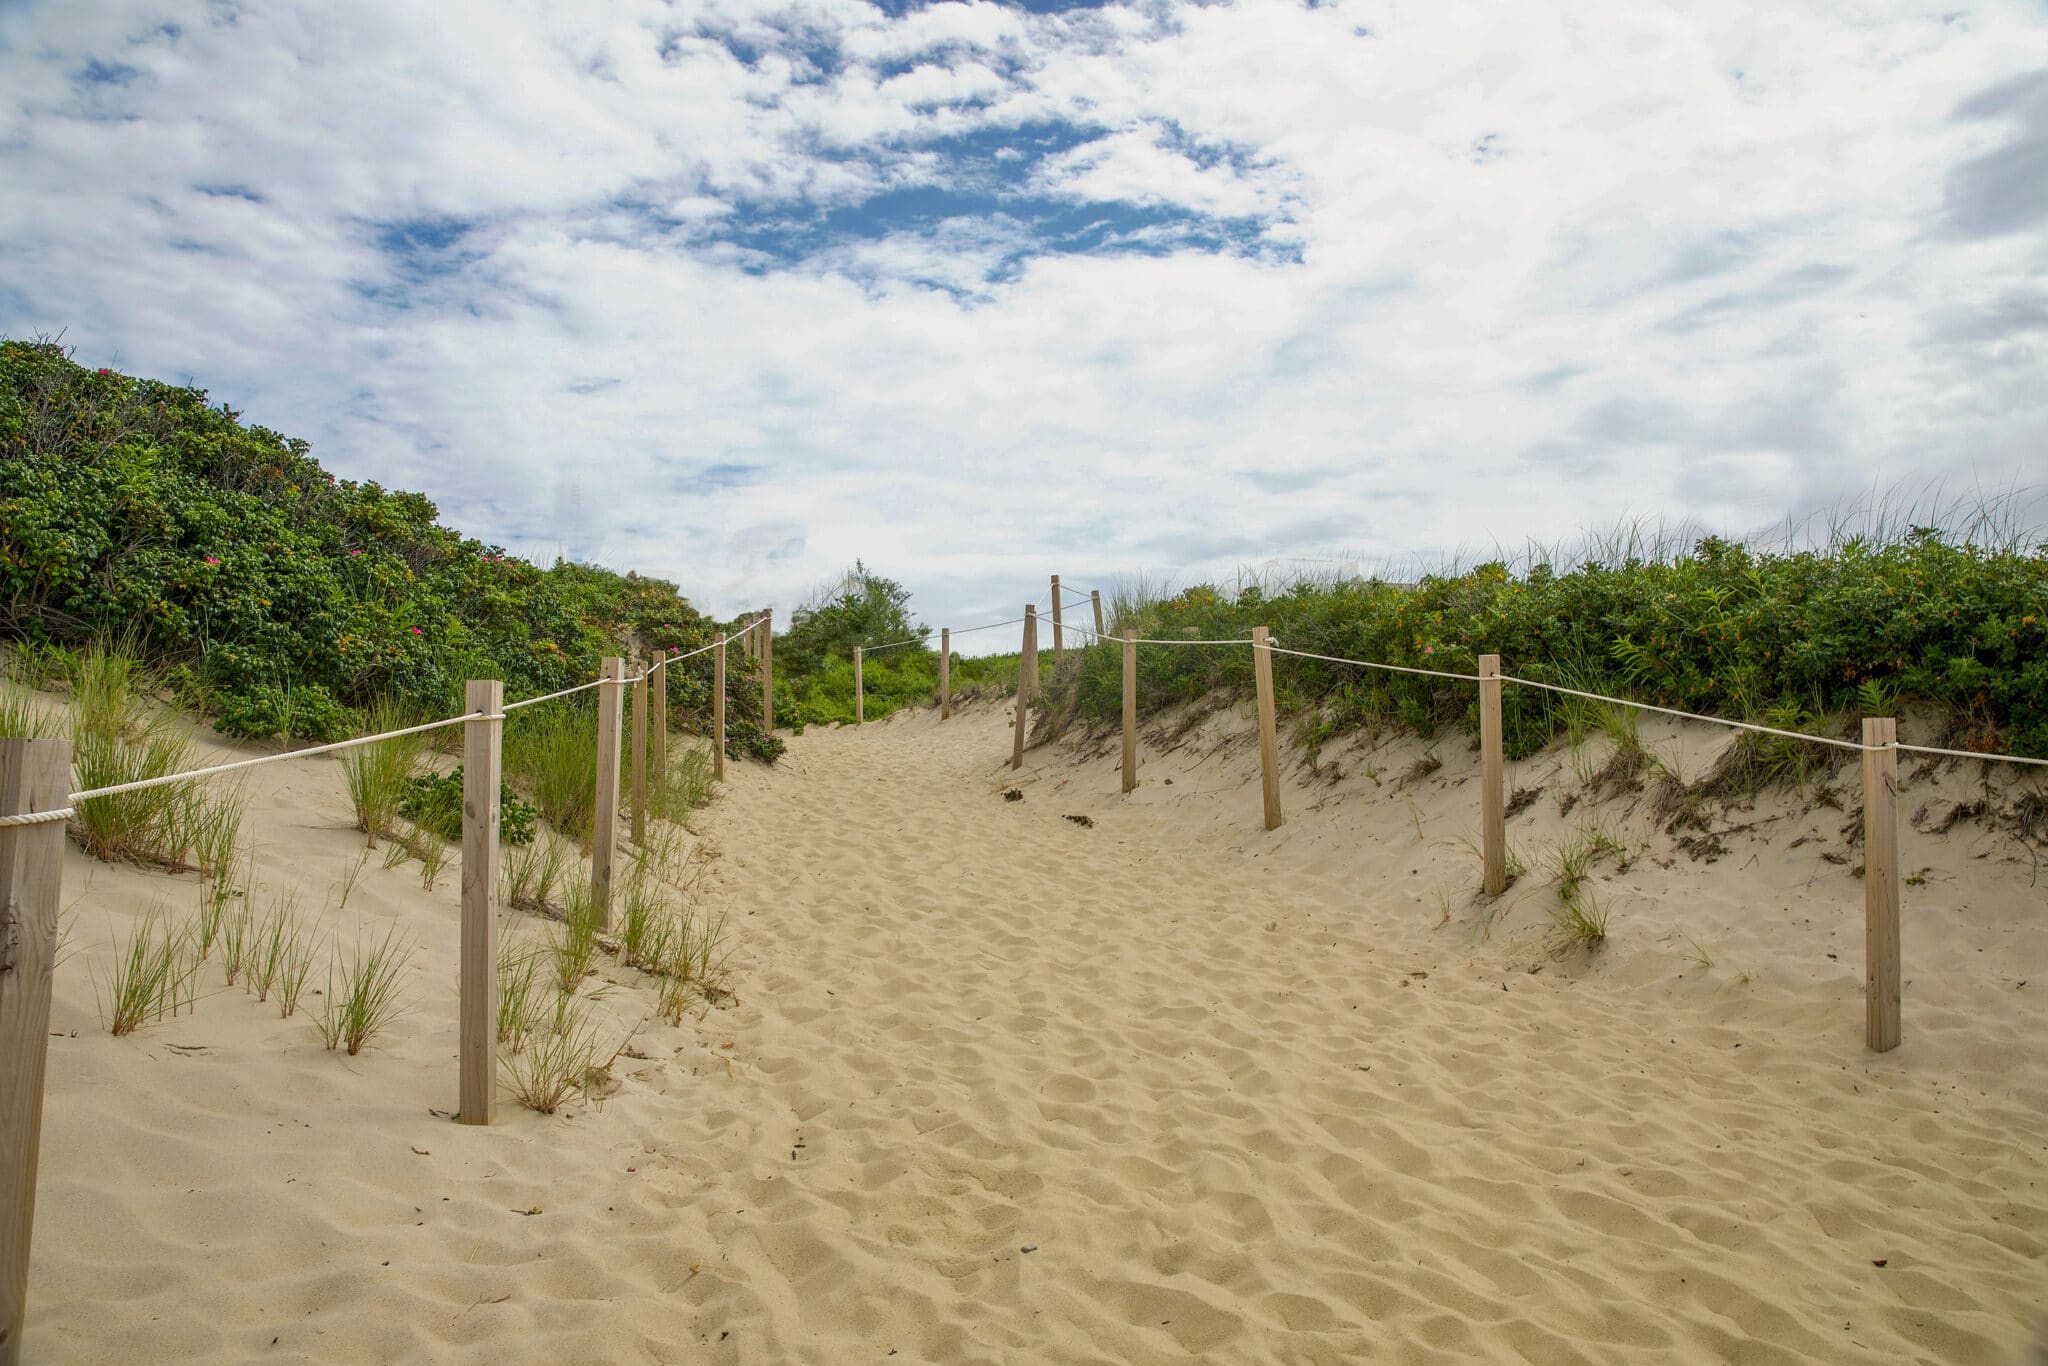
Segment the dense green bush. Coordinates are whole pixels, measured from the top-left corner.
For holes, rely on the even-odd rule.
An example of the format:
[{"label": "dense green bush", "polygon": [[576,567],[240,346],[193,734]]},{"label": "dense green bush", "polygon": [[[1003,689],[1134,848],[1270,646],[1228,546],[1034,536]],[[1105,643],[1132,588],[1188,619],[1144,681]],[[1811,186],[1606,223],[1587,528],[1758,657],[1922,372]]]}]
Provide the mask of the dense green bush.
[{"label": "dense green bush", "polygon": [[[53,344],[0,341],[0,636],[40,650],[120,633],[212,707],[225,732],[326,741],[356,732],[369,701],[388,696],[427,716],[459,713],[465,679],[503,678],[510,699],[555,691],[595,677],[601,657],[636,641],[644,650],[684,652],[711,640],[718,629],[665,582],[562,561],[543,569],[439,525],[427,497],[334,478],[309,456],[307,443],[243,422],[200,390],[77,367]],[[710,655],[667,670],[672,714],[680,724],[709,716]],[[758,690],[733,670],[728,713],[759,722]]]},{"label": "dense green bush", "polygon": [[[1589,563],[1562,575],[1542,564],[1517,577],[1497,562],[1407,586],[1371,581],[1305,584],[1269,597],[1254,587],[1233,596],[1202,585],[1163,601],[1125,605],[1116,624],[1158,639],[1244,639],[1253,625],[1267,625],[1280,645],[1312,653],[1470,674],[1480,653],[1500,653],[1507,674],[1727,717],[1804,717],[1888,710],[1903,700],[1932,704],[1947,717],[1950,736],[1958,746],[2048,756],[2048,546],[1976,545],[1922,526],[1884,542],[1849,539],[1811,550],[1765,552],[1711,536],[1668,562]],[[1429,732],[1450,723],[1477,730],[1476,689],[1469,683],[1376,671],[1276,655],[1274,689],[1283,711],[1320,711],[1326,732],[1390,720]],[[1139,651],[1140,706],[1151,709],[1216,689],[1252,686],[1252,653],[1245,647],[1143,646]],[[1505,743],[1515,756],[1535,751],[1562,727],[1564,710],[1554,694],[1510,685],[1504,692]],[[1104,719],[1120,709],[1121,650],[1087,651],[1062,702]]]},{"label": "dense green bush", "polygon": [[[449,840],[460,840],[463,832],[463,768],[458,766],[446,774],[421,774],[408,779],[399,812],[421,829]],[[538,818],[536,808],[519,797],[510,787],[500,782],[500,842],[523,846],[534,840]]]}]

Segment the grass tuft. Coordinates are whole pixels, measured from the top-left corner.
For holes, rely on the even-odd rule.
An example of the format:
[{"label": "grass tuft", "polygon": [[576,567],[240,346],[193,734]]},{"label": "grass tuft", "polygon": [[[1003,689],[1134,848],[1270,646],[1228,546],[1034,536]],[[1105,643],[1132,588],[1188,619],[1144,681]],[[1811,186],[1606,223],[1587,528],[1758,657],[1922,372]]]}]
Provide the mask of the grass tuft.
[{"label": "grass tuft", "polygon": [[[366,835],[366,847],[374,848],[379,837],[389,832],[398,816],[408,779],[417,771],[423,748],[423,736],[413,735],[392,738],[340,752],[350,803],[355,815],[357,828]],[[383,700],[371,706],[363,734],[373,734],[401,728],[412,723],[412,714],[393,700]]]},{"label": "grass tuft", "polygon": [[354,1057],[408,1008],[399,996],[400,978],[414,951],[413,945],[402,937],[395,923],[378,943],[366,950],[360,933],[349,958],[344,964],[338,949],[332,950],[323,1012],[315,1022],[329,1051],[342,1047]]}]

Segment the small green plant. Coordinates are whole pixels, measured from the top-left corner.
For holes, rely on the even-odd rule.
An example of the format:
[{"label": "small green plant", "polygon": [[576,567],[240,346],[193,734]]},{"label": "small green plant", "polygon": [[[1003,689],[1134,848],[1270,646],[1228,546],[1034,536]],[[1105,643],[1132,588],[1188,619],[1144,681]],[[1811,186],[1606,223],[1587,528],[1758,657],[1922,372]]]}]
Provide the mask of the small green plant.
[{"label": "small green plant", "polygon": [[[152,682],[128,642],[101,641],[79,656],[72,676],[72,733],[74,780],[80,790],[100,789],[170,775],[191,767],[192,741],[173,712],[148,707],[146,694]],[[75,802],[71,828],[80,845],[96,859],[179,866],[188,845],[193,796],[186,784],[172,783]]]},{"label": "small green plant", "polygon": [[9,688],[0,688],[0,737],[37,739],[53,738],[62,734],[62,722],[54,710],[28,695]]},{"label": "small green plant", "polygon": [[503,760],[506,776],[525,790],[550,826],[570,838],[585,839],[591,832],[596,783],[596,719],[592,709],[567,702],[547,704],[517,713],[505,723]]},{"label": "small green plant", "polygon": [[327,987],[322,1013],[315,1023],[329,1051],[342,1048],[353,1057],[407,1010],[400,996],[401,976],[414,951],[394,923],[379,942],[367,949],[359,933],[350,957],[344,963],[337,948],[331,952]]},{"label": "small green plant", "polygon": [[520,1104],[541,1113],[554,1113],[573,1092],[587,1095],[608,1076],[610,1065],[624,1045],[624,1040],[607,1055],[603,1051],[600,1027],[590,1012],[588,1000],[568,991],[556,995],[553,1012],[530,1031],[525,1047],[504,1056],[502,1061],[512,1093]]},{"label": "small green plant", "polygon": [[546,954],[545,949],[508,938],[500,941],[496,971],[498,982],[498,1001],[496,1027],[497,1040],[513,1053],[519,1052],[538,1023],[538,1014],[543,1008],[540,973]]},{"label": "small green plant", "polygon": [[314,960],[316,945],[312,936],[295,931],[290,937],[284,951],[283,960],[275,976],[281,1018],[290,1019],[299,1007]]},{"label": "small green plant", "polygon": [[234,986],[250,966],[256,935],[253,911],[245,891],[238,900],[225,903],[219,919],[219,941],[222,952],[221,960],[227,984]]},{"label": "small green plant", "polygon": [[645,869],[637,869],[626,881],[622,899],[623,907],[620,934],[621,957],[628,966],[652,970],[650,964],[658,960],[651,955],[661,926],[667,922],[669,914],[667,901]]},{"label": "small green plant", "polygon": [[564,992],[573,991],[589,971],[597,950],[597,934],[603,909],[597,900],[589,878],[574,879],[570,884],[562,922],[554,928],[549,940],[557,987]]},{"label": "small green plant", "polygon": [[[463,835],[463,769],[458,766],[446,774],[422,774],[406,780],[399,811],[421,829],[458,842]],[[524,845],[533,842],[538,818],[537,810],[501,781],[500,790],[500,840],[505,844]]]},{"label": "small green plant", "polygon": [[568,850],[558,838],[542,833],[531,844],[507,848],[501,867],[502,895],[507,904],[515,908],[532,911],[547,911],[555,909],[555,893],[568,859]]},{"label": "small green plant", "polygon": [[248,965],[248,984],[260,1003],[267,1001],[271,991],[294,961],[304,955],[302,932],[296,916],[297,894],[295,890],[280,890],[270,912],[258,923],[253,934],[254,946]]},{"label": "small green plant", "polygon": [[435,887],[448,859],[451,845],[435,833],[428,831],[418,831],[415,848],[421,862],[421,879],[423,887],[430,891]]},{"label": "small green plant", "polygon": [[132,930],[125,944],[119,944],[106,996],[100,999],[97,979],[95,990],[103,1025],[116,1037],[130,1034],[146,1022],[195,1004],[197,979],[202,959],[190,936],[172,925],[163,907],[153,904]]},{"label": "small green plant", "polygon": [[1551,914],[1554,930],[1554,949],[1560,956],[1582,946],[1590,950],[1603,944],[1607,936],[1608,911],[1598,903],[1590,888],[1578,887],[1567,893],[1561,890]]},{"label": "small green plant", "polygon": [[[408,785],[420,762],[423,738],[419,735],[397,736],[340,752],[349,797],[358,829],[366,835],[366,847],[374,847],[379,837],[387,832],[400,813]],[[372,705],[364,733],[373,734],[405,728],[413,719],[410,710],[388,699]]]},{"label": "small green plant", "polygon": [[1714,960],[1710,952],[1696,939],[1688,934],[1685,938],[1689,951],[1684,955],[1688,961],[1693,963],[1703,970],[1711,969],[1714,965]]},{"label": "small green plant", "polygon": [[349,899],[358,884],[369,857],[369,851],[367,846],[350,864],[339,886],[339,900],[336,907],[337,911],[345,909]]},{"label": "small green plant", "polygon": [[201,871],[210,878],[217,879],[236,862],[246,795],[238,785],[211,791],[196,787],[191,791],[185,814],[186,840]]},{"label": "small green plant", "polygon": [[670,1023],[679,1025],[692,1000],[715,999],[727,994],[729,948],[726,917],[723,912],[689,911],[677,914],[670,922],[669,931],[662,936],[661,980],[657,992],[657,1012]]}]

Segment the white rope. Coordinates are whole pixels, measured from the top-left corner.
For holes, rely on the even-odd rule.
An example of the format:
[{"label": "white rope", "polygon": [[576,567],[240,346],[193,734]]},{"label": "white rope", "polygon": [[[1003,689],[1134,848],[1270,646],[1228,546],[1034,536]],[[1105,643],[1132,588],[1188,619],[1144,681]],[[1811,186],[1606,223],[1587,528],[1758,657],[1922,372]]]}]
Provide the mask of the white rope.
[{"label": "white rope", "polygon": [[1020,617],[1015,619],[965,628],[950,629],[951,636],[958,636],[983,630],[992,629],[1019,624],[1028,618]]},{"label": "white rope", "polygon": [[1501,681],[1535,687],[1544,690],[1741,730],[1766,734],[1860,752],[1886,746],[1866,746],[1859,742],[1847,741],[1722,718],[1687,712],[1640,702],[1606,696],[1502,674]]},{"label": "white rope", "polygon": [[[1133,643],[1174,646],[1243,645],[1250,645],[1256,643],[1250,639],[1184,639],[1178,640],[1143,638],[1134,638]],[[1108,643],[1116,643],[1127,638],[1106,635],[1093,630],[1076,622],[1064,623],[1064,629],[1077,632]]]},{"label": "white rope", "polygon": [[1899,743],[1894,746],[1898,750],[1961,758],[2042,766],[2048,766],[2048,759],[1970,751],[1961,751]]},{"label": "white rope", "polygon": [[0,828],[27,826],[64,821],[74,814],[72,808],[66,807],[46,811],[6,816],[0,816]]},{"label": "white rope", "polygon": [[1475,682],[1480,681],[1480,676],[1342,658],[1283,648],[1273,645],[1272,652],[1328,662],[1388,671],[1462,681]]},{"label": "white rope", "polygon": [[72,793],[67,800],[76,802],[187,781],[216,774],[323,754],[463,723],[479,712],[467,714],[426,723],[420,725],[319,746],[260,757]]},{"label": "white rope", "polygon": [[915,637],[875,646],[863,647],[863,654],[870,655],[885,650],[907,645],[925,643],[928,637]]}]

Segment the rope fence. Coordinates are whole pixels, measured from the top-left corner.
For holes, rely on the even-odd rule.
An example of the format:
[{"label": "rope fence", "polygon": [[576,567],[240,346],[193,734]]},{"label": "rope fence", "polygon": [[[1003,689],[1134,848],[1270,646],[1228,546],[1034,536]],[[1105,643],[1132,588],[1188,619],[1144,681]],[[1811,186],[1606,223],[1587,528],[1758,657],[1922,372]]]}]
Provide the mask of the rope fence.
[{"label": "rope fence", "polygon": [[[2048,768],[2048,759],[1900,743],[1894,718],[1865,717],[1860,742],[1689,711],[1503,674],[1499,655],[1481,654],[1477,674],[1349,658],[1281,646],[1260,626],[1249,639],[1169,639],[1107,634],[1095,598],[1098,612],[1094,627],[1055,620],[1055,651],[1066,628],[1077,632],[1085,643],[1122,644],[1122,788],[1128,794],[1138,783],[1136,692],[1137,647],[1250,646],[1253,656],[1265,825],[1269,831],[1282,826],[1272,658],[1277,655],[1351,667],[1479,685],[1482,892],[1498,897],[1507,887],[1502,687],[1510,685],[1856,753],[1861,757],[1864,790],[1866,1045],[1878,1053],[1897,1047],[1901,1041],[1900,885],[1897,835],[1898,755],[1906,753]],[[964,629],[971,631],[1023,623],[1011,764],[1012,771],[1023,765],[1027,712],[1038,687],[1037,604],[1028,604],[1023,618]],[[950,697],[942,682],[942,720],[949,714]],[[1054,576],[1052,601],[1059,604],[1062,588]]]}]

